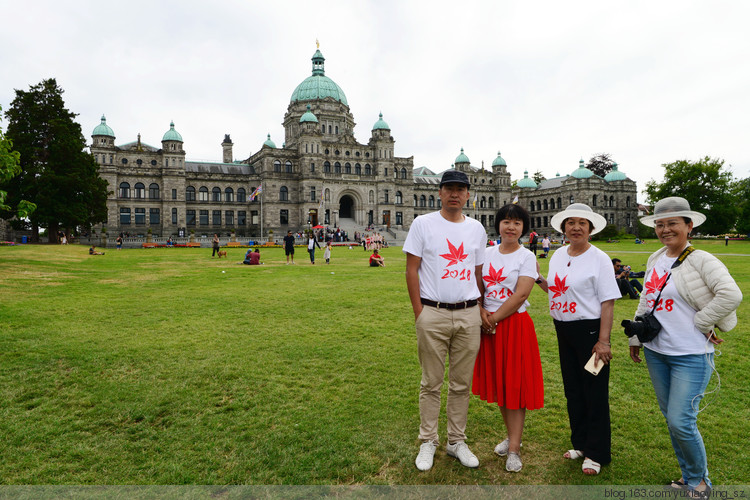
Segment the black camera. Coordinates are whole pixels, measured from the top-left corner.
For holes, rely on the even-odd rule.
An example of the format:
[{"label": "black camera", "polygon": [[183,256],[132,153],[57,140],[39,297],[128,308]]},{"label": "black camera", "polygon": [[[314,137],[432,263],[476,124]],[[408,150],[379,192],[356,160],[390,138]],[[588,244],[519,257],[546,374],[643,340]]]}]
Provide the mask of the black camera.
[{"label": "black camera", "polygon": [[649,342],[655,338],[661,329],[662,327],[659,321],[655,318],[653,314],[650,313],[643,316],[637,316],[632,320],[623,320],[620,325],[624,327],[625,334],[629,337],[637,336],[638,340],[642,343]]}]

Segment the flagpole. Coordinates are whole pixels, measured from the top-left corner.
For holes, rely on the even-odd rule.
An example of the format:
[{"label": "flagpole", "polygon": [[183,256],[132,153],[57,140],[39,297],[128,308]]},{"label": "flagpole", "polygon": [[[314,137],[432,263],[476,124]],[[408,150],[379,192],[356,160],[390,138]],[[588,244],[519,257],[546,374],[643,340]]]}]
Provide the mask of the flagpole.
[{"label": "flagpole", "polygon": [[262,238],[264,233],[263,232],[263,202],[262,189],[259,194],[260,198],[260,218],[261,238]]}]

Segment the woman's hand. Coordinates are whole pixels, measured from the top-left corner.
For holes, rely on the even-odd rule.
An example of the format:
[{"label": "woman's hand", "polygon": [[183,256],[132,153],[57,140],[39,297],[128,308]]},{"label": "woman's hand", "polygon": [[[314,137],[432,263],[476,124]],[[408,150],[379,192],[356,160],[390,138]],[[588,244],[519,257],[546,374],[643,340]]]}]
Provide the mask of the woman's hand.
[{"label": "woman's hand", "polygon": [[711,343],[715,345],[718,345],[724,342],[724,339],[719,338],[716,334],[714,330],[713,330],[708,333],[704,333],[704,334]]},{"label": "woman's hand", "polygon": [[592,353],[596,353],[595,364],[601,361],[605,364],[609,364],[609,361],[613,358],[610,346],[599,341],[593,346]]},{"label": "woman's hand", "polygon": [[495,325],[490,318],[491,318],[492,313],[491,313],[482,307],[480,307],[480,316],[482,320],[482,332],[489,334],[494,333]]},{"label": "woman's hand", "polygon": [[636,363],[640,363],[642,360],[639,355],[640,351],[640,347],[638,346],[630,346],[630,356],[632,360]]}]

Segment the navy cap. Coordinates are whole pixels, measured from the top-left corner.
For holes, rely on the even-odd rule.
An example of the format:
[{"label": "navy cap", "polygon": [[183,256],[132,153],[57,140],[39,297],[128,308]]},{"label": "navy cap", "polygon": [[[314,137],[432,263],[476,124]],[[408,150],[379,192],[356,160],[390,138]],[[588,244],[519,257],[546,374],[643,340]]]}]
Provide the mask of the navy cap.
[{"label": "navy cap", "polygon": [[455,183],[464,184],[468,187],[470,187],[470,183],[468,178],[466,174],[460,171],[456,170],[447,170],[443,173],[440,184],[441,188],[444,184],[451,183]]}]

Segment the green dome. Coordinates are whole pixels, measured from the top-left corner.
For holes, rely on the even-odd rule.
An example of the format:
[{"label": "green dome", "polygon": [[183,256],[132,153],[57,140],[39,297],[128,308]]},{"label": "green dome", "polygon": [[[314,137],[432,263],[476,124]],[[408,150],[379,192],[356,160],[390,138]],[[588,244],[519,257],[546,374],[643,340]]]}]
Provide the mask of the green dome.
[{"label": "green dome", "polygon": [[269,133],[267,136],[267,140],[262,144],[265,146],[267,146],[271,148],[276,148],[276,147],[275,143],[271,140],[270,135]]},{"label": "green dome", "polygon": [[374,125],[372,130],[377,130],[381,129],[386,130],[390,130],[390,129],[389,125],[381,118],[384,116],[380,112],[378,121],[376,121]]},{"label": "green dome", "polygon": [[324,57],[318,49],[312,58],[313,64],[313,68],[312,75],[299,84],[294,91],[290,100],[292,103],[300,101],[317,100],[331,97],[340,102],[348,106],[346,97],[342,89],[332,80],[324,75]]},{"label": "green dome", "polygon": [[536,182],[532,179],[528,177],[528,172],[526,169],[524,172],[524,178],[518,181],[517,186],[520,188],[530,188],[535,189],[538,187],[537,186]]},{"label": "green dome", "polygon": [[492,164],[493,168],[495,166],[507,166],[507,164],[505,160],[501,157],[501,155],[500,151],[498,151],[497,158],[493,160]]},{"label": "green dome", "polygon": [[619,171],[616,162],[613,166],[612,171],[605,175],[604,179],[608,182],[627,180],[627,176],[622,172]]},{"label": "green dome", "polygon": [[173,120],[170,123],[170,129],[163,135],[162,141],[177,141],[182,142],[183,140],[181,135],[175,130]]},{"label": "green dome", "polygon": [[116,137],[113,131],[106,123],[106,119],[104,115],[102,115],[100,125],[96,126],[93,131],[92,136],[107,136]]},{"label": "green dome", "polygon": [[461,163],[470,163],[470,161],[468,157],[464,154],[464,150],[462,147],[460,153],[456,158],[454,163],[456,164]]},{"label": "green dome", "polygon": [[317,118],[311,111],[311,107],[309,104],[306,106],[307,110],[300,118],[300,123],[311,122],[318,123],[318,119]]},{"label": "green dome", "polygon": [[583,158],[579,162],[579,166],[576,170],[571,173],[572,177],[579,179],[584,179],[592,177],[594,174],[592,171],[585,167]]}]

